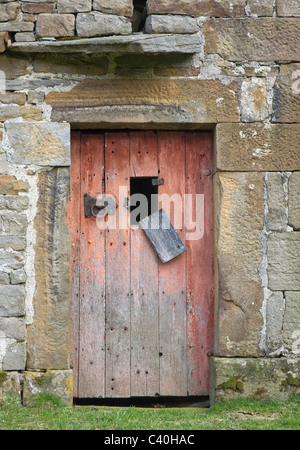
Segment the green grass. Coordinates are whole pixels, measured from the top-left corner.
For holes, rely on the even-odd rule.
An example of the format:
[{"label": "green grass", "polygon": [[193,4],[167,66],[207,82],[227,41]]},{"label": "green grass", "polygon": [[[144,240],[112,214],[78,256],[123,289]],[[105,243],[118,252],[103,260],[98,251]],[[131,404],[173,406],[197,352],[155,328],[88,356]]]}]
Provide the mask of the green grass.
[{"label": "green grass", "polygon": [[50,395],[36,397],[27,407],[23,407],[16,399],[6,399],[0,406],[0,430],[300,430],[300,398],[295,397],[286,402],[262,402],[251,400],[242,400],[219,403],[210,408],[156,408],[120,407],[76,406],[71,408],[64,406],[59,399]]}]

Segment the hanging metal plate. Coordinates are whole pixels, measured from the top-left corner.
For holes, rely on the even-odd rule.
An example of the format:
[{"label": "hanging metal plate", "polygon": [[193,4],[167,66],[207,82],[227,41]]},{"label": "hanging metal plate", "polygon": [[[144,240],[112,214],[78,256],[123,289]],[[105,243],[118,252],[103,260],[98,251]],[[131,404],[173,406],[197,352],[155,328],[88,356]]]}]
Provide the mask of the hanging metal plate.
[{"label": "hanging metal plate", "polygon": [[163,209],[160,210],[143,219],[139,223],[140,227],[142,228],[149,239],[154,249],[163,263],[165,263],[173,259],[182,253],[187,251],[186,247],[176,230],[174,228],[169,218]]}]

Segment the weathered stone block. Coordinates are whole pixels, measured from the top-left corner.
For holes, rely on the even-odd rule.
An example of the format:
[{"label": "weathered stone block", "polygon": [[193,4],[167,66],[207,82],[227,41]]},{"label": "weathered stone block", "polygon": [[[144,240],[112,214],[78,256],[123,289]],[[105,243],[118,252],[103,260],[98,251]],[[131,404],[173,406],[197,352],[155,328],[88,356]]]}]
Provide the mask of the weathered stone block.
[{"label": "weathered stone block", "polygon": [[282,350],[283,340],[282,334],[284,313],[285,313],[285,300],[282,292],[274,292],[268,299],[266,313],[266,354],[275,356],[280,354]]},{"label": "weathered stone block", "polygon": [[[0,195],[0,209],[5,209],[19,212],[23,211],[27,209],[29,205],[29,200],[28,196],[22,195],[23,196],[7,195]],[[0,178],[0,184],[1,182],[1,176]]]},{"label": "weathered stone block", "polygon": [[16,33],[15,36],[15,41],[18,42],[33,42],[37,39],[36,38],[34,33],[26,32],[22,32],[20,33]]},{"label": "weathered stone block", "polygon": [[4,272],[0,272],[0,285],[6,285],[10,284],[9,274],[8,276],[8,274]]},{"label": "weathered stone block", "polygon": [[42,119],[42,111],[38,108],[34,106],[22,106],[10,104],[11,105],[0,105],[0,121],[4,121],[15,118],[21,117],[25,120],[36,120],[38,121]]},{"label": "weathered stone block", "polygon": [[[19,251],[24,250],[26,246],[26,242],[25,237],[20,236],[16,235],[8,235],[4,234],[6,235],[0,235],[0,248],[6,250],[11,249],[15,251]],[[17,217],[12,218],[11,220],[14,221],[14,225],[11,227],[15,230],[16,228],[20,229],[20,228],[25,231],[26,229],[26,217],[21,217],[20,219]],[[2,215],[2,219],[3,221],[3,217]]]},{"label": "weathered stone block", "polygon": [[0,93],[0,104],[10,104],[12,103],[21,106],[25,105],[26,99],[26,94],[22,92],[16,92],[12,93]]},{"label": "weathered stone block", "polygon": [[241,398],[250,398],[262,400],[288,400],[291,394],[299,395],[300,389],[300,359],[276,358],[214,358],[210,358],[211,394],[211,403],[213,404],[219,401]]},{"label": "weathered stone block", "polygon": [[10,2],[9,4],[5,3],[0,4],[0,22],[5,22],[13,20],[15,20],[17,17],[20,7],[19,3],[15,2]]},{"label": "weathered stone block", "polygon": [[[34,71],[40,73],[48,73],[59,74],[64,73],[72,75],[73,74],[81,74],[86,76],[105,75],[108,70],[108,60],[107,56],[99,54],[90,55],[80,54],[60,54],[52,54],[50,59],[48,54],[40,54],[35,57],[33,63]],[[28,94],[28,100],[29,98],[29,93]]]},{"label": "weathered stone block", "polygon": [[21,76],[27,75],[30,73],[28,69],[28,58],[20,57],[19,56],[15,57],[12,55],[8,56],[7,53],[0,55],[0,65],[1,69],[5,74],[6,81],[12,79],[17,78]]},{"label": "weathered stone block", "polygon": [[273,122],[285,122],[294,123],[292,122],[300,123],[300,116],[299,112],[300,108],[300,63],[296,64],[282,64],[280,67],[280,74],[276,82],[274,90],[273,111]]},{"label": "weathered stone block", "polygon": [[287,227],[287,209],[288,205],[287,198],[287,183],[288,181],[286,173],[275,172],[271,172],[266,174],[266,180],[267,202],[266,227],[267,231],[286,231]]},{"label": "weathered stone block", "polygon": [[36,32],[38,37],[64,37],[73,36],[75,31],[75,16],[72,14],[39,14],[36,25]]},{"label": "weathered stone block", "polygon": [[[26,234],[27,226],[27,218],[25,214],[9,213],[11,214],[2,214],[1,216],[3,229],[7,234],[12,235],[16,235],[23,236]],[[1,239],[4,246],[6,240],[6,246],[19,246],[23,244],[20,242],[13,243],[11,236],[7,237],[8,236],[2,236]],[[0,243],[1,246],[1,240]]]},{"label": "weathered stone block", "polygon": [[258,270],[262,260],[262,245],[260,241],[260,235],[264,225],[264,173],[219,173],[214,176],[215,192],[215,210],[218,211],[215,222],[216,268],[218,275],[219,282],[216,294],[216,330],[215,355],[222,356],[257,356],[261,354],[260,344],[262,323],[261,308],[264,297],[262,283]]},{"label": "weathered stone block", "polygon": [[268,267],[267,269],[269,281],[269,288],[272,290],[278,290],[282,291],[287,290],[300,290],[300,232],[288,232],[286,233],[274,233],[269,236],[267,243],[267,249]]},{"label": "weathered stone block", "polygon": [[300,15],[300,4],[299,0],[288,0],[290,1],[284,0],[277,0],[277,15],[280,16],[294,16],[299,17]]},{"label": "weathered stone block", "polygon": [[36,240],[35,249],[35,271],[36,287],[33,300],[34,320],[27,328],[28,356],[28,368],[41,370],[49,368],[56,369],[64,369],[69,367],[70,352],[69,347],[69,336],[70,320],[69,313],[70,291],[70,252],[71,246],[69,229],[66,223],[66,206],[68,201],[70,177],[68,168],[56,168],[52,170],[40,173],[38,185],[39,195],[37,207],[38,213],[35,219]]},{"label": "weathered stone block", "polygon": [[243,80],[241,88],[241,120],[244,122],[251,122],[262,121],[268,117],[267,93],[266,84],[266,80],[262,78],[252,78]]},{"label": "weathered stone block", "polygon": [[70,370],[48,370],[45,372],[25,372],[23,394],[23,404],[27,405],[30,399],[35,396],[40,394],[49,393],[53,394],[61,398],[68,406],[72,406],[73,398],[73,372]]},{"label": "weathered stone block", "polygon": [[22,2],[22,7],[21,5],[22,12],[27,13],[33,14],[48,13],[54,13],[55,11],[55,5],[54,3],[46,2],[35,2],[37,3],[31,2]]},{"label": "weathered stone block", "polygon": [[30,189],[28,183],[21,180],[16,180],[18,179],[14,176],[8,175],[0,175],[0,194],[9,195],[16,195],[20,192],[26,192]]},{"label": "weathered stone block", "polygon": [[7,371],[25,370],[26,360],[26,346],[25,342],[18,342],[14,340],[8,340],[6,350],[2,360],[2,370]]},{"label": "weathered stone block", "polygon": [[132,17],[133,13],[133,0],[93,0],[93,9],[100,12],[108,14],[115,14],[120,16],[131,17]]},{"label": "weathered stone block", "polygon": [[19,252],[17,253],[4,252],[0,250],[0,271],[9,271],[17,269],[24,267],[24,258],[23,254]]},{"label": "weathered stone block", "polygon": [[270,16],[271,17],[273,16],[274,8],[274,1],[272,0],[248,0],[247,5],[247,12],[253,15],[260,17],[266,17]]},{"label": "weathered stone block", "polygon": [[57,9],[58,13],[63,14],[68,13],[89,12],[91,11],[92,7],[92,0],[58,0],[57,5]]},{"label": "weathered stone block", "polygon": [[6,22],[0,23],[0,32],[6,32],[4,31],[13,32],[30,32],[34,30],[34,23],[27,22],[13,21],[10,21]]},{"label": "weathered stone block", "polygon": [[300,230],[300,172],[295,172],[291,174],[289,179],[288,190],[289,195],[288,208],[288,219],[289,225],[295,229]]},{"label": "weathered stone block", "polygon": [[17,372],[10,372],[0,371],[0,401],[5,399],[7,396],[11,397],[15,397],[21,399],[21,389],[20,374]]},{"label": "weathered stone block", "polygon": [[199,1],[181,0],[163,0],[147,0],[147,8],[148,14],[185,14],[197,17],[200,16],[225,17],[241,17],[245,15],[245,0],[203,0]]},{"label": "weathered stone block", "polygon": [[[52,120],[60,121],[65,120],[72,123],[80,122],[91,123],[111,122],[115,124],[146,123],[160,123],[163,127],[173,123],[186,124],[190,123],[197,124],[206,124],[220,122],[238,122],[240,117],[237,95],[239,88],[237,83],[232,83],[225,87],[220,81],[208,80],[173,80],[154,79],[146,81],[142,80],[86,80],[78,84],[72,91],[63,93],[51,93],[46,96],[46,102],[52,106]],[[216,101],[222,96],[223,102]]]},{"label": "weathered stone block", "polygon": [[300,142],[300,126],[296,124],[283,124],[273,125],[256,123],[258,124],[218,124],[216,128],[215,142],[217,150],[215,154],[215,169],[226,171],[287,171],[300,170],[300,154],[299,150]]},{"label": "weathered stone block", "polygon": [[46,123],[24,122],[22,123],[10,122],[5,124],[6,134],[6,140],[7,156],[9,161],[18,164],[34,164],[44,166],[66,166],[70,165],[70,125],[65,123]]},{"label": "weathered stone block", "polygon": [[101,53],[105,54],[109,53],[136,54],[146,53],[151,54],[193,54],[201,51],[203,46],[203,40],[199,34],[189,34],[153,35],[136,33],[138,34],[125,36],[125,35],[99,37],[91,39],[80,39],[60,41],[42,41],[27,43],[13,43],[10,47],[10,52],[25,53],[68,53],[73,53],[90,54]]},{"label": "weathered stone block", "polygon": [[191,17],[176,15],[151,15],[146,18],[145,29],[146,33],[184,33],[182,34],[196,33],[199,29],[197,22],[195,18]]},{"label": "weathered stone block", "polygon": [[20,270],[15,270],[10,273],[10,282],[12,285],[23,284],[26,282],[26,274],[24,269],[18,269]]},{"label": "weathered stone block", "polygon": [[0,317],[20,317],[25,315],[25,305],[24,301],[25,297],[25,290],[24,286],[19,285],[13,286],[0,285]]},{"label": "weathered stone block", "polygon": [[13,339],[17,341],[25,341],[26,332],[26,328],[25,321],[23,318],[11,317],[0,317],[0,332],[4,333],[5,337],[8,338]]},{"label": "weathered stone block", "polygon": [[293,18],[289,19],[279,18],[252,18],[251,20],[247,19],[211,19],[204,23],[202,30],[205,40],[205,52],[208,53],[218,54],[223,58],[230,61],[242,61],[246,60],[255,61],[299,61],[300,57],[300,24],[298,20]]},{"label": "weathered stone block", "polygon": [[299,357],[300,355],[300,296],[300,292],[289,292],[285,292],[286,303],[283,326],[283,340],[285,351]]},{"label": "weathered stone block", "polygon": [[124,35],[132,33],[132,26],[130,22],[124,17],[119,16],[110,14],[103,14],[96,12],[90,13],[78,13],[76,20],[76,28],[78,36],[83,37],[105,36],[112,35]]},{"label": "weathered stone block", "polygon": [[6,49],[6,45],[9,39],[9,36],[7,32],[0,32],[0,53],[4,52]]}]

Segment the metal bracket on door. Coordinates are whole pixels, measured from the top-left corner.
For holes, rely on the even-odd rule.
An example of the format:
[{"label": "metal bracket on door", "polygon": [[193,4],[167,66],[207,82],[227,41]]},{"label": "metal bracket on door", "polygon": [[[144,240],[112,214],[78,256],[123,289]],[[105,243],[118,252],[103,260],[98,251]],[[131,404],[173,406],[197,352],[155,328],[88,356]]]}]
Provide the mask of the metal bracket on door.
[{"label": "metal bracket on door", "polygon": [[86,192],[84,195],[84,206],[85,218],[93,217],[98,218],[103,218],[107,215],[114,215],[118,206],[114,200],[111,197],[96,199],[92,197]]}]

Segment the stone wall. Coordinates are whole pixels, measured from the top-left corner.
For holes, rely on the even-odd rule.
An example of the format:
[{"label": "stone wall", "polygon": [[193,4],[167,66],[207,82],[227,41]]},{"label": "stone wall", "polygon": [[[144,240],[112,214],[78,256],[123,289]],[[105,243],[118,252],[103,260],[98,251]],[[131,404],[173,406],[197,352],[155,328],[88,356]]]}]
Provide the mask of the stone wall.
[{"label": "stone wall", "polygon": [[[212,359],[212,401],[233,396],[242,396],[283,397],[299,390],[300,318],[300,145],[299,122],[300,88],[300,8],[298,0],[224,0],[184,1],[158,0],[138,1],[88,0],[0,1],[0,371],[0,391],[20,394],[21,380],[29,397],[36,385],[30,381],[35,373],[67,381],[70,398],[69,325],[69,232],[65,221],[70,175],[70,128],[101,128],[214,129],[215,239],[216,269],[215,314],[215,350]],[[280,374],[272,389],[266,389],[276,370]],[[256,386],[258,378],[266,390],[250,389],[249,384]],[[249,366],[256,381],[246,384]]]}]

